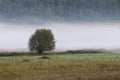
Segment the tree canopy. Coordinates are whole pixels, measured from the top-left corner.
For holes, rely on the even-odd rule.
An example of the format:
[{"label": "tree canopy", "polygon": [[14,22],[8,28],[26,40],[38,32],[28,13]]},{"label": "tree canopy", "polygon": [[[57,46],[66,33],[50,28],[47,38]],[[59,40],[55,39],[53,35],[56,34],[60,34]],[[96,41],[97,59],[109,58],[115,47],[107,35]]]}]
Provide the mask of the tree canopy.
[{"label": "tree canopy", "polygon": [[51,30],[47,29],[40,29],[36,30],[34,34],[30,37],[29,42],[29,47],[30,51],[41,54],[42,53],[45,51],[49,51],[54,49],[55,47],[55,41],[53,33],[52,34]]}]

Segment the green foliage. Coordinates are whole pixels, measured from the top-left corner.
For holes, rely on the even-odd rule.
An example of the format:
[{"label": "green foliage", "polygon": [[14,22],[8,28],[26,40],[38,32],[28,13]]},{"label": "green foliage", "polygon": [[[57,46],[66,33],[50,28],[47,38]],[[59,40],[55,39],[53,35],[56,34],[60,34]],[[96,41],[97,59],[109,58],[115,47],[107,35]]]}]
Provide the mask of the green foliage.
[{"label": "green foliage", "polygon": [[54,49],[55,47],[55,43],[54,36],[51,31],[52,30],[46,29],[41,29],[39,30],[40,29],[36,30],[36,31],[30,38],[29,43],[29,47],[30,51],[38,53],[43,53],[45,51],[49,51]]}]

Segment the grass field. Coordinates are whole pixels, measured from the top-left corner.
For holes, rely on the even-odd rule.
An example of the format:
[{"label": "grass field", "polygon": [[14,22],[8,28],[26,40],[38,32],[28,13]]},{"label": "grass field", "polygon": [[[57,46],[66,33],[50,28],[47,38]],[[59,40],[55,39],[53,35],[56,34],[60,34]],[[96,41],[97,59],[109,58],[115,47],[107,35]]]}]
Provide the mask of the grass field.
[{"label": "grass field", "polygon": [[42,57],[43,55],[35,56],[30,55],[28,56],[18,56],[0,57],[0,80],[120,80],[120,53],[88,53],[86,54],[49,54],[45,55],[46,56],[50,58],[48,59],[42,59]]}]

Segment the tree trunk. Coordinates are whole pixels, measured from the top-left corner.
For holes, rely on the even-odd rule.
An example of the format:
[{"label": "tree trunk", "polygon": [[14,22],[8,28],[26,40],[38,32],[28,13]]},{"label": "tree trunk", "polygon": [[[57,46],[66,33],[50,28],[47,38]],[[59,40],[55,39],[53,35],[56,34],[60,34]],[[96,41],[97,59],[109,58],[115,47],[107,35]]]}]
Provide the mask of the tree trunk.
[{"label": "tree trunk", "polygon": [[38,52],[40,54],[41,54],[45,51],[42,49],[38,49],[37,53]]}]

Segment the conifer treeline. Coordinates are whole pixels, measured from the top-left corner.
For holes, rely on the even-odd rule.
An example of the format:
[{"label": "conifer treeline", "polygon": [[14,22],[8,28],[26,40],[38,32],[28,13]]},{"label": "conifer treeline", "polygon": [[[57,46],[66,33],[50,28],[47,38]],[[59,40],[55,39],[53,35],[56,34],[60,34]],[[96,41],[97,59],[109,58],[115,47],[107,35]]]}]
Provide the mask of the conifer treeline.
[{"label": "conifer treeline", "polygon": [[74,20],[74,19],[78,20],[90,18],[120,18],[120,0],[0,0],[0,15],[3,17],[20,17],[29,16],[41,18],[52,19],[70,20]]}]

